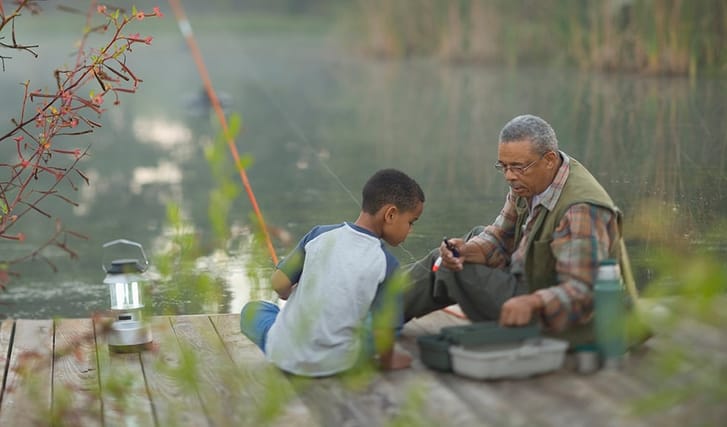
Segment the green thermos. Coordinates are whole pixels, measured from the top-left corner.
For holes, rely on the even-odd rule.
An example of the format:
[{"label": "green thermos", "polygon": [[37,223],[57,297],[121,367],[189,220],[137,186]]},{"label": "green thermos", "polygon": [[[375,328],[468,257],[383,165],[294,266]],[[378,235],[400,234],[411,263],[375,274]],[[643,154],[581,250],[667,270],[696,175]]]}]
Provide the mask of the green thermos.
[{"label": "green thermos", "polygon": [[594,288],[595,308],[595,333],[598,350],[605,368],[616,368],[621,365],[626,349],[626,315],[625,294],[618,263],[613,258],[601,261]]}]

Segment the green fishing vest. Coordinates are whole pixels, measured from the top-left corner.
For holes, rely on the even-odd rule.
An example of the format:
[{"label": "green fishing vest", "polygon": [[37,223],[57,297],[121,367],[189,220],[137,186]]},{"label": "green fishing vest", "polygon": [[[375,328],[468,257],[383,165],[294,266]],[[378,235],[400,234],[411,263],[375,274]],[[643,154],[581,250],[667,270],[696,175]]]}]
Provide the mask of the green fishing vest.
[{"label": "green fishing vest", "polygon": [[[530,292],[557,285],[558,281],[555,268],[556,260],[551,250],[550,245],[553,239],[553,234],[568,208],[573,204],[586,203],[610,209],[616,216],[617,220],[619,235],[611,244],[609,258],[621,260],[620,245],[622,226],[622,215],[610,197],[597,180],[575,159],[571,158],[569,175],[558,200],[552,211],[541,213],[534,224],[531,232],[526,243],[526,257],[524,265],[524,276]],[[586,324],[573,327],[563,332],[550,335],[570,341],[571,345],[585,344],[593,342],[592,321]],[[519,242],[522,235],[524,225],[529,213],[526,198],[517,197],[516,202],[517,215],[515,241]]]}]

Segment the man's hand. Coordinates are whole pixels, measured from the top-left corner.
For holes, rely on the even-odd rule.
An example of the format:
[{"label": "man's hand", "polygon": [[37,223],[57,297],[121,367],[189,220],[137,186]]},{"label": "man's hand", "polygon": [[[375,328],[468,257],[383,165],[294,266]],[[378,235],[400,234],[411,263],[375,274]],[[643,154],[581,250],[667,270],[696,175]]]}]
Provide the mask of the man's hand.
[{"label": "man's hand", "polygon": [[439,249],[442,260],[442,266],[452,271],[461,271],[464,267],[465,263],[485,264],[485,256],[480,246],[472,240],[466,242],[460,238],[449,238],[448,243],[459,252],[459,256],[455,257],[453,253],[444,242],[441,243]]},{"label": "man's hand", "polygon": [[504,303],[502,307],[499,322],[503,326],[520,326],[529,324],[534,314],[539,312],[544,307],[544,303],[541,297],[535,294],[528,294],[511,298]]},{"label": "man's hand", "polygon": [[[443,266],[452,271],[461,271],[463,268],[464,259],[461,255],[456,258],[453,253],[443,241],[439,248]],[[448,239],[451,246],[457,249],[460,255],[465,246],[465,242],[461,239],[457,238]]]}]

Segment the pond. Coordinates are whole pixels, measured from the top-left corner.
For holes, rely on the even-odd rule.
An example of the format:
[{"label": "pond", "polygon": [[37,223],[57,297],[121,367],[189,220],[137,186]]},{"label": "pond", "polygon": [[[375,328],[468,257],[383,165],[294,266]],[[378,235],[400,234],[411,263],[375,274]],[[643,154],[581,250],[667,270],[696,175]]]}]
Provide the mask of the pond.
[{"label": "pond", "polygon": [[[672,239],[720,252],[725,249],[715,229],[727,211],[727,125],[724,100],[727,87],[725,80],[602,75],[562,69],[444,64],[425,60],[381,61],[354,55],[327,38],[286,35],[258,35],[207,31],[196,35],[214,84],[225,101],[227,113],[239,113],[243,128],[236,141],[240,153],[253,160],[246,171],[267,223],[272,227],[276,252],[280,257],[313,225],[357,218],[360,188],[371,173],[382,167],[398,167],[419,181],[427,196],[424,213],[406,242],[394,251],[403,264],[424,255],[446,235],[458,236],[474,225],[493,221],[503,203],[507,185],[495,168],[499,128],[515,115],[532,112],[550,121],[559,136],[560,148],[585,164],[607,189],[627,216],[627,242],[640,286],[645,286],[653,275],[646,262],[665,243],[663,238],[644,231],[640,224],[666,222],[673,215],[680,219]],[[266,297],[264,278],[273,269],[269,256],[256,254],[250,244],[252,207],[242,188],[230,208],[227,250],[215,249],[210,212],[210,194],[219,183],[218,165],[206,159],[204,150],[214,142],[220,128],[204,97],[198,73],[182,37],[172,31],[155,37],[154,44],[136,49],[128,62],[143,80],[138,93],[124,98],[103,116],[104,127],[74,144],[82,148],[90,144],[90,155],[80,163],[91,183],[65,193],[79,203],[76,208],[61,203],[48,208],[69,228],[89,237],[69,242],[79,260],[52,248],[44,253],[60,270],[54,273],[42,259],[13,267],[20,274],[0,296],[0,317],[48,318],[56,316],[85,317],[108,306],[104,280],[102,243],[123,237],[143,244],[152,262],[168,248],[178,228],[166,218],[168,205],[174,204],[200,246],[192,265],[216,277],[205,292],[181,291],[169,283],[154,291],[153,305],[155,313],[237,312],[250,297]],[[43,49],[37,61],[16,55],[0,76],[0,134],[9,129],[7,118],[17,116],[22,81],[50,83],[50,70],[69,60],[73,36],[36,39]],[[38,214],[25,220],[29,239],[23,243],[3,242],[0,250],[3,260],[34,249],[55,223]],[[220,178],[239,184],[239,178],[232,168]]]}]

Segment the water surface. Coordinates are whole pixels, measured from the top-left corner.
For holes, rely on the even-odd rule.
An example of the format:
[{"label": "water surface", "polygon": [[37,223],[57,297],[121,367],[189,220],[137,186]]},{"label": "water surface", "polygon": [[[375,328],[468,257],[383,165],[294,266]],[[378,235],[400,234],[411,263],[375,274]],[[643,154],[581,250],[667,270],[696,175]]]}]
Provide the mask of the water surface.
[{"label": "water surface", "polygon": [[[495,168],[498,131],[507,120],[523,112],[541,115],[555,127],[562,149],[585,164],[610,192],[627,217],[627,240],[641,287],[652,277],[645,262],[664,242],[641,231],[634,217],[646,200],[654,200],[646,221],[656,222],[674,213],[682,220],[673,239],[719,251],[724,249],[714,228],[726,215],[727,125],[725,121],[725,80],[615,76],[549,69],[451,65],[421,60],[383,62],[354,56],[325,38],[204,32],[197,35],[215,86],[228,102],[227,111],[240,113],[244,128],[236,142],[239,151],[255,160],[247,172],[267,223],[297,239],[313,225],[357,218],[360,188],[370,174],[381,167],[401,168],[420,182],[427,196],[424,213],[406,243],[394,251],[404,264],[425,254],[445,235],[460,235],[474,225],[492,221],[503,204],[506,186]],[[71,146],[90,146],[90,156],[81,164],[92,183],[67,192],[80,206],[52,205],[52,210],[67,226],[88,236],[89,240],[70,242],[81,258],[72,262],[61,250],[47,250],[46,255],[60,270],[55,274],[40,260],[15,267],[21,276],[0,297],[0,316],[46,318],[55,316],[82,317],[107,306],[101,244],[122,237],[142,243],[152,259],[167,248],[175,232],[165,217],[168,203],[176,203],[201,244],[197,268],[218,275],[211,298],[191,292],[166,293],[158,288],[152,302],[157,313],[237,312],[248,298],[268,296],[250,276],[253,271],[265,277],[273,266],[267,256],[253,256],[249,243],[251,206],[242,189],[232,207],[230,230],[235,236],[223,251],[213,249],[208,196],[217,183],[203,152],[219,131],[213,114],[205,106],[198,74],[181,36],[171,33],[157,36],[152,46],[136,49],[129,63],[144,80],[138,94],[126,97],[103,117],[104,127],[85,140],[69,141]],[[70,59],[72,36],[37,40],[44,48],[38,61],[16,55],[0,78],[0,134],[8,129],[7,118],[16,115],[21,92],[18,82],[27,80],[49,85],[49,68]],[[4,242],[0,248],[3,258],[30,250],[54,223],[39,216],[29,219],[29,240],[23,244]],[[291,248],[287,242],[274,240],[279,257]],[[1,146],[3,158],[13,153]],[[233,171],[228,178],[240,183]]]}]

